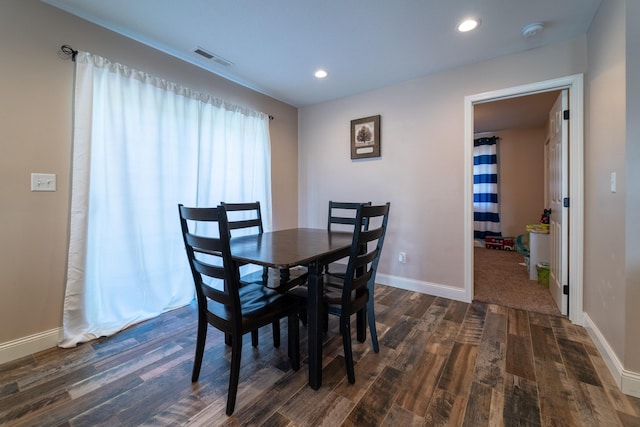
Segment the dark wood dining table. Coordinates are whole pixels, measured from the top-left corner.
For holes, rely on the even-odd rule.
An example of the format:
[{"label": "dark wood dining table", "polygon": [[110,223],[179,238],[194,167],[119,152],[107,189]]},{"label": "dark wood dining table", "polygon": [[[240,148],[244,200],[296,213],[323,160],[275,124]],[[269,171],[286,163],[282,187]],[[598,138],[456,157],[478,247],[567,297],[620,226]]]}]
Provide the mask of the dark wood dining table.
[{"label": "dark wood dining table", "polygon": [[324,265],[348,256],[352,241],[352,234],[348,232],[336,231],[329,231],[325,229],[295,228],[252,235],[233,237],[231,241],[231,252],[234,260],[279,269],[287,269],[298,266],[306,266],[308,270],[308,300],[307,304],[309,365],[309,385],[316,390],[321,386],[322,378],[322,356],[323,282],[322,269]]}]

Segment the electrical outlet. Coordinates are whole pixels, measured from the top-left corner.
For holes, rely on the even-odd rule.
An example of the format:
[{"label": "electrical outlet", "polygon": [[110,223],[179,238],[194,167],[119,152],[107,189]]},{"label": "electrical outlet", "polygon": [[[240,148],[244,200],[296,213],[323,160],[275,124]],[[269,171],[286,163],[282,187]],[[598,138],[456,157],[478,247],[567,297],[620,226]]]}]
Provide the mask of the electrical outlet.
[{"label": "electrical outlet", "polygon": [[398,257],[398,261],[403,264],[406,263],[406,253],[404,252],[400,252]]}]

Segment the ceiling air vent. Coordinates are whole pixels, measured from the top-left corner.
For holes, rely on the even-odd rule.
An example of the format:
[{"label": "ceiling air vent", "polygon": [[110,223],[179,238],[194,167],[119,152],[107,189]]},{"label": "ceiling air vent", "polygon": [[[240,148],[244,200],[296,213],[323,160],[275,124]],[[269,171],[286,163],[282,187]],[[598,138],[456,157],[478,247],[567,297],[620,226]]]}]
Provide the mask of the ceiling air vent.
[{"label": "ceiling air vent", "polygon": [[229,67],[234,64],[229,61],[200,47],[195,47],[194,52],[209,60],[212,60],[217,63],[225,67]]}]

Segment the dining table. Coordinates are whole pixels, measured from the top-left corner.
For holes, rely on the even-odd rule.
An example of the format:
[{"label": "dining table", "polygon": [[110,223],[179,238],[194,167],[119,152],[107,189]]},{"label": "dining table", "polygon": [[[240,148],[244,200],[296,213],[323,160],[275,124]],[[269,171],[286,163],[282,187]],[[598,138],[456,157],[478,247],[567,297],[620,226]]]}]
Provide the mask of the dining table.
[{"label": "dining table", "polygon": [[298,266],[306,266],[308,272],[307,283],[308,288],[307,311],[309,383],[310,387],[315,390],[319,389],[322,383],[323,287],[323,266],[348,256],[353,237],[353,233],[342,231],[330,231],[326,229],[304,228],[293,228],[231,238],[230,243],[232,257],[235,261],[255,264],[280,270],[292,268]]}]

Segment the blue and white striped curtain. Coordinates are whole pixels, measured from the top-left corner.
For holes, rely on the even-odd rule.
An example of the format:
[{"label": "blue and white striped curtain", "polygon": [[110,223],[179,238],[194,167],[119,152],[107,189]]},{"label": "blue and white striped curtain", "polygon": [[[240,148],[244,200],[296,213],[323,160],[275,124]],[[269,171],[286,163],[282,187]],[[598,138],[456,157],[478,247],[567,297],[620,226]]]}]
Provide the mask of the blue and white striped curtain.
[{"label": "blue and white striped curtain", "polygon": [[488,236],[501,236],[501,229],[499,217],[498,192],[497,143],[498,137],[490,137],[488,138],[479,138],[474,140],[474,238],[479,239],[483,239]]}]

